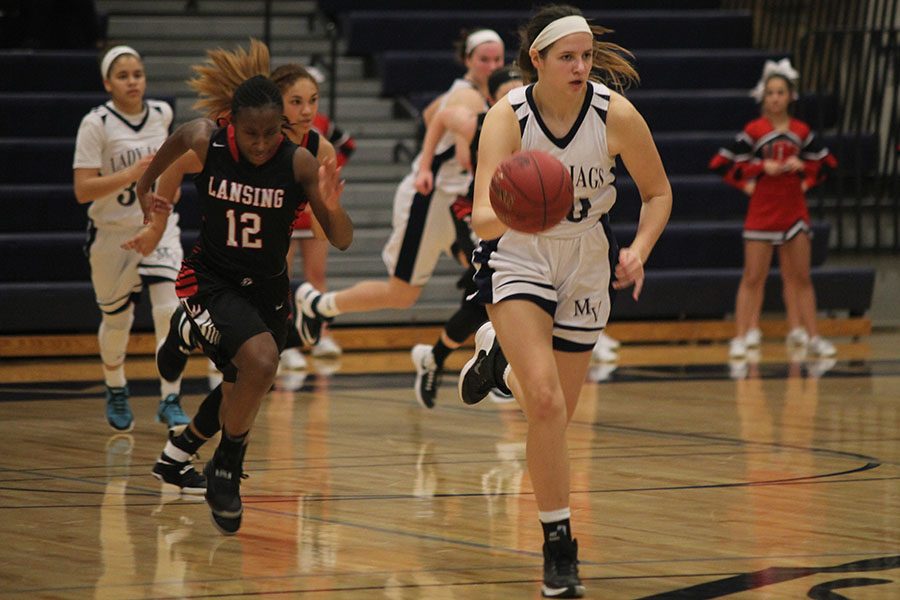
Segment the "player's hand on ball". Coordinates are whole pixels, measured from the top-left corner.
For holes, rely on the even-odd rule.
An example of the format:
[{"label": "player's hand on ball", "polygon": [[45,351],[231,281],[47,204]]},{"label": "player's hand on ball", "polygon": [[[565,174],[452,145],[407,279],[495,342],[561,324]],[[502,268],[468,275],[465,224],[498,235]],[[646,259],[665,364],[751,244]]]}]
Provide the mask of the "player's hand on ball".
[{"label": "player's hand on ball", "polygon": [[615,270],[616,281],[613,284],[614,289],[624,289],[633,285],[634,289],[632,295],[633,299],[637,301],[642,290],[644,279],[644,274],[643,263],[638,253],[628,248],[622,248],[619,253],[619,260]]}]

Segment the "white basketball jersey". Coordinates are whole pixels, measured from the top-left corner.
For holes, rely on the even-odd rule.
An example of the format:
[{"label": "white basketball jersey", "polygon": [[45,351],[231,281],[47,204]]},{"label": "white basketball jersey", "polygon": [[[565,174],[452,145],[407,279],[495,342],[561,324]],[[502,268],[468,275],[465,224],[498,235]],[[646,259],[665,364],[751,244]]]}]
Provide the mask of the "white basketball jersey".
[{"label": "white basketball jersey", "polygon": [[[466,194],[471,183],[471,174],[459,164],[455,157],[455,143],[453,133],[446,130],[436,145],[432,167],[434,174],[434,187],[448,194],[460,195]],[[461,78],[455,80],[443,97],[437,110],[443,109],[450,95],[455,91],[462,88],[469,89],[475,89],[471,82]],[[417,155],[412,164],[412,169],[414,174],[418,172],[418,166],[421,155]],[[483,108],[484,112],[488,109],[488,105],[485,100]]]},{"label": "white basketball jersey", "polygon": [[556,138],[545,125],[537,109],[533,96],[533,84],[509,91],[507,98],[515,113],[520,126],[522,150],[540,150],[555,156],[569,169],[574,185],[574,200],[572,210],[559,224],[537,235],[553,237],[576,237],[596,225],[600,217],[611,209],[616,200],[614,158],[608,154],[606,118],[610,100],[610,90],[605,85],[587,81],[587,93],[580,112],[569,132],[563,138]]},{"label": "white basketball jersey", "polygon": [[[166,139],[173,116],[172,108],[165,101],[145,100],[146,110],[140,117],[127,117],[116,110],[111,100],[95,108],[83,118],[78,131],[73,168],[97,168],[102,176],[106,176],[129,167],[143,157],[154,154]],[[143,222],[143,215],[135,191],[136,181],[107,196],[94,199],[88,210],[88,214],[96,227],[117,228],[140,227]]]}]

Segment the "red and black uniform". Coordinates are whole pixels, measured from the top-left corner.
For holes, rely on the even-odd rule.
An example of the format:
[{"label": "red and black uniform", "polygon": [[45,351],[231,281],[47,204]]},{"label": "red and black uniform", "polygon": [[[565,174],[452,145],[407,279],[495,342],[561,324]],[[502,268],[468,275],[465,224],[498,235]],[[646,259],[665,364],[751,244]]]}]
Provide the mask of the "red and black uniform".
[{"label": "red and black uniform", "polygon": [[294,214],[307,203],[302,186],[296,182],[292,160],[298,147],[284,138],[272,158],[257,167],[240,155],[231,126],[214,131],[203,170],[193,179],[198,190],[202,218],[200,236],[191,253],[184,261],[176,284],[177,293],[205,352],[224,373],[226,381],[234,381],[235,373],[230,361],[244,341],[260,333],[271,332],[280,350],[284,345],[292,305],[285,261]]},{"label": "red and black uniform", "polygon": [[[720,149],[709,165],[710,169],[722,175],[726,182],[742,190],[750,180],[756,180],[756,186],[750,201],[744,227],[744,239],[766,241],[776,244],[784,243],[803,231],[809,232],[809,216],[803,188],[808,189],[822,182],[837,165],[836,159],[812,132],[807,123],[791,118],[787,130],[776,130],[767,118],[762,117],[747,124],[729,147]],[[780,162],[797,155],[804,163],[804,171],[773,175],[764,173],[763,161],[768,159]]]},{"label": "red and black uniform", "polygon": [[356,147],[355,141],[349,134],[338,128],[330,118],[319,111],[313,119],[312,127],[319,133],[331,142],[335,149],[337,166],[340,167],[344,166],[355,151]]},{"label": "red and black uniform", "polygon": [[[311,229],[311,214],[301,206],[298,210],[292,223],[293,233],[293,237],[302,238],[308,238],[313,237]],[[300,143],[300,147],[306,148],[313,156],[317,158],[320,144],[320,134],[314,130],[310,130],[303,138]]]}]

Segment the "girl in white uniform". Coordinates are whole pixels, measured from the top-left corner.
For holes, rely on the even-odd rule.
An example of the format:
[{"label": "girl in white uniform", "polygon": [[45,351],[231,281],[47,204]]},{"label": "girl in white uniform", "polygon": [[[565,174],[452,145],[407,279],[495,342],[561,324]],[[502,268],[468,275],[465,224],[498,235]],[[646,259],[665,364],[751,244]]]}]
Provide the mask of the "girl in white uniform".
[{"label": "girl in white uniform", "polygon": [[[643,282],[643,265],[667,222],[671,207],[671,189],[647,124],[626,98],[592,77],[601,72],[612,87],[620,88],[638,75],[620,55],[623,49],[594,40],[605,28],[590,27],[576,7],[555,5],[542,8],[521,31],[520,67],[532,85],[512,91],[488,112],[482,132],[476,176],[473,226],[482,241],[475,253],[477,298],[486,303],[491,321],[477,331],[475,355],[462,370],[458,389],[465,403],[476,404],[494,387],[511,390],[527,416],[527,461],[544,534],[543,595],[553,597],[580,597],[585,591],[578,574],[577,544],[571,535],[566,427],[574,412],[595,343],[609,316],[610,290],[634,286],[633,297],[638,298]],[[489,183],[500,161],[520,150],[544,150],[557,158],[571,171],[575,189],[572,210],[559,224],[540,234],[527,234],[510,230],[497,219],[489,200]],[[614,158],[619,155],[639,188],[644,205],[635,239],[631,246],[617,251],[605,216],[615,203]]]},{"label": "girl in white uniform", "polygon": [[[418,155],[413,162],[411,171],[399,184],[393,203],[393,230],[381,254],[389,274],[388,280],[362,281],[347,289],[323,294],[307,282],[301,285],[296,296],[301,337],[308,343],[315,343],[317,324],[346,312],[361,312],[389,308],[408,308],[416,302],[423,287],[431,277],[441,253],[449,253],[457,235],[449,208],[459,195],[465,194],[471,182],[471,174],[455,159],[453,135],[447,132],[438,143],[433,162],[422,166]],[[504,49],[500,36],[492,30],[478,30],[466,36],[460,46],[460,56],[467,68],[465,76],[455,81],[450,88],[424,111],[426,122],[437,110],[459,104],[470,106],[474,103],[476,113],[487,109],[487,80],[491,73],[503,65]],[[416,178],[422,167],[431,172],[434,186],[429,194],[420,194],[415,187]]]},{"label": "girl in white uniform", "polygon": [[[86,247],[97,304],[102,314],[98,337],[106,387],[107,420],[114,429],[127,432],[133,428],[133,416],[129,405],[124,363],[133,316],[133,306],[146,283],[149,289],[157,345],[167,336],[170,317],[178,304],[174,284],[183,257],[177,213],[169,215],[162,241],[145,236],[143,214],[135,193],[136,180],[143,174],[158,148],[167,137],[173,116],[172,108],[166,102],[144,99],[146,80],[140,55],[129,46],[117,46],[107,51],[101,62],[101,73],[111,100],[93,109],[83,118],[78,131],[73,165],[75,194],[79,203],[90,203],[88,237]],[[156,417],[173,429],[190,422],[179,405],[180,379],[170,383],[161,379],[161,400]]]}]

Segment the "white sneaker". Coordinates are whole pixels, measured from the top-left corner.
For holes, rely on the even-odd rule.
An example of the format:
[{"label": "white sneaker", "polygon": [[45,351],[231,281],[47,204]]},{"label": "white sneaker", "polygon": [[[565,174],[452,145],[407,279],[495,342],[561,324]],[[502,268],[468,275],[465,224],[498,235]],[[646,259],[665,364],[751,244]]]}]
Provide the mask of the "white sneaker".
[{"label": "white sneaker", "polygon": [[299,391],[303,386],[308,374],[305,370],[297,370],[295,371],[286,371],[283,373],[277,375],[274,385],[277,390],[290,392]]},{"label": "white sneaker", "polygon": [[300,351],[296,348],[288,348],[281,352],[279,364],[280,369],[289,370],[305,370],[308,365],[306,360]]},{"label": "white sneaker", "polygon": [[600,363],[602,364],[590,366],[586,378],[589,382],[598,383],[610,380],[612,378],[612,374],[617,370],[618,365],[614,363]]},{"label": "white sneaker", "polygon": [[614,347],[607,343],[607,339],[612,339],[602,334],[596,343],[592,351],[592,356],[594,360],[601,362],[614,362],[618,360],[618,355]]},{"label": "white sneaker", "polygon": [[320,341],[312,347],[311,353],[314,358],[336,358],[340,357],[342,353],[342,349],[336,342],[333,337],[329,336],[320,337]]},{"label": "white sneaker", "polygon": [[755,348],[760,346],[762,337],[762,331],[758,328],[753,328],[748,331],[744,337],[745,343],[748,348]]},{"label": "white sneaker", "polygon": [[744,337],[737,336],[731,339],[729,347],[729,357],[734,358],[744,358],[747,354],[747,345]]},{"label": "white sneaker", "polygon": [[611,337],[603,331],[601,331],[599,341],[602,341],[607,347],[612,349],[617,350],[621,345],[619,341]]},{"label": "white sneaker", "polygon": [[806,346],[809,341],[809,336],[805,329],[798,327],[790,330],[786,338],[786,344],[793,346]]},{"label": "white sneaker", "polygon": [[214,389],[223,382],[223,375],[217,368],[212,360],[208,360],[208,370],[207,374],[208,386],[210,390]]},{"label": "white sneaker", "polygon": [[807,373],[810,378],[820,378],[837,364],[836,358],[820,358],[812,361],[807,364]]},{"label": "white sneaker", "polygon": [[747,360],[743,359],[731,359],[729,362],[729,377],[736,380],[747,378],[749,371],[749,364]]},{"label": "white sneaker", "polygon": [[823,357],[831,357],[836,355],[836,347],[826,339],[818,335],[810,339],[806,347],[809,354],[814,356]]}]

